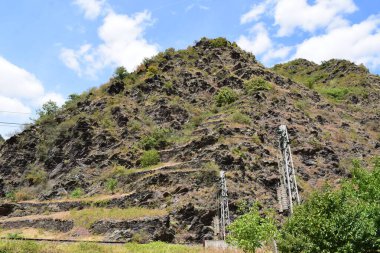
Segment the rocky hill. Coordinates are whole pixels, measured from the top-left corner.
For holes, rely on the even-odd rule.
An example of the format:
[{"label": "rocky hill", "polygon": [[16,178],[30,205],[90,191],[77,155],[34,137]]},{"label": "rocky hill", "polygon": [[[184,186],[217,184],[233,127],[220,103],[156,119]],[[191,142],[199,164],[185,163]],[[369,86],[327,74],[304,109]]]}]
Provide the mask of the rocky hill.
[{"label": "rocky hill", "polygon": [[[239,214],[239,210],[258,200],[262,206],[277,209],[276,188],[279,181],[277,140],[276,129],[281,123],[288,126],[301,195],[305,199],[313,188],[320,187],[326,183],[337,184],[348,175],[352,158],[359,158],[366,164],[376,155],[380,155],[380,77],[370,74],[366,68],[343,60],[331,60],[320,65],[300,59],[268,69],[259,63],[253,55],[242,50],[234,43],[219,38],[213,40],[203,39],[184,50],[169,49],[150,59],[146,59],[132,74],[119,69],[108,83],[78,95],[73,95],[59,111],[47,111],[33,124],[0,146],[0,193],[3,203],[0,207],[0,226],[5,228],[28,227],[56,230],[73,235],[83,227],[74,225],[67,212],[73,209],[104,208],[108,210],[117,209],[141,208],[140,216],[124,221],[100,218],[85,229],[86,233],[105,234],[108,239],[123,240],[135,237],[138,229],[145,226],[148,240],[162,240],[180,242],[196,242],[212,237],[212,219],[217,212],[218,170],[226,170],[232,218]],[[34,215],[35,222],[31,222],[29,215]],[[154,231],[159,226],[164,230]]]}]

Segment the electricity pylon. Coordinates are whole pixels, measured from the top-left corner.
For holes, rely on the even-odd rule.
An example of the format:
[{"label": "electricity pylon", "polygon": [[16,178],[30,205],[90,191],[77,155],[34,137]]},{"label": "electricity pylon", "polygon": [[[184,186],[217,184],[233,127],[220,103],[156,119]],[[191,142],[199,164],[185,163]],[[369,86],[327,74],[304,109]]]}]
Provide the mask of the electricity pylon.
[{"label": "electricity pylon", "polygon": [[279,161],[280,184],[277,190],[278,197],[280,206],[280,212],[289,210],[290,214],[294,213],[293,212],[293,207],[294,203],[300,204],[300,199],[296,179],[296,172],[294,166],[290,147],[289,142],[289,138],[287,128],[285,125],[282,125],[278,128],[280,156]]},{"label": "electricity pylon", "polygon": [[226,240],[226,229],[227,227],[230,223],[229,209],[228,198],[227,188],[226,184],[225,173],[226,172],[222,171],[220,173],[220,187],[221,189],[219,198],[220,208],[220,219],[219,217],[220,225],[220,235],[222,240]]}]

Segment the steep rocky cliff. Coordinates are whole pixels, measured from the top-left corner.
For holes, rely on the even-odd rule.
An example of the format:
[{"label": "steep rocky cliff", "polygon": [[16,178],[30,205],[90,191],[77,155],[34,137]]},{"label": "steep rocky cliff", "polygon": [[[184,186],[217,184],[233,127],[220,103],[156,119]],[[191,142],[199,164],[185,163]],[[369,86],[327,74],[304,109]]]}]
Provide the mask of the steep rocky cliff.
[{"label": "steep rocky cliff", "polygon": [[[104,204],[107,208],[116,207],[137,206],[167,210],[170,218],[170,232],[177,241],[199,241],[212,235],[211,222],[217,211],[218,171],[225,169],[230,198],[232,218],[239,213],[238,208],[259,200],[262,206],[277,209],[276,189],[279,179],[277,160],[278,154],[276,129],[281,123],[288,126],[301,195],[304,199],[312,189],[327,183],[338,184],[340,179],[349,176],[350,161],[357,157],[367,164],[374,155],[380,155],[380,77],[370,74],[366,68],[346,61],[332,60],[319,65],[300,59],[268,69],[261,65],[252,54],[245,52],[235,44],[220,38],[215,40],[203,39],[185,50],[169,49],[142,63],[135,72],[115,74],[106,84],[73,97],[57,112],[44,115],[21,133],[9,138],[0,148],[0,194],[3,201],[14,202],[33,198],[36,205],[43,200],[55,201],[77,195],[85,197],[116,193],[131,196]],[[2,215],[18,216],[58,211],[68,211],[70,207],[48,204],[35,208],[23,202],[4,205],[0,209]]]}]

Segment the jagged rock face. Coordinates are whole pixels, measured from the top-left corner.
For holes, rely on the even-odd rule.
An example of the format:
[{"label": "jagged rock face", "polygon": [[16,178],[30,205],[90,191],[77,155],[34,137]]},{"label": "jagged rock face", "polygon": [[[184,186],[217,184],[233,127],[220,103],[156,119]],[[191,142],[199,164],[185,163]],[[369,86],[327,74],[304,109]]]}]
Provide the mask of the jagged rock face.
[{"label": "jagged rock face", "polygon": [[95,234],[106,234],[107,238],[112,241],[131,241],[131,240],[135,234],[139,234],[143,236],[141,243],[145,243],[151,241],[158,241],[171,242],[174,240],[175,232],[170,229],[170,220],[169,215],[165,217],[153,217],[137,220],[121,221],[109,220],[105,220],[97,222],[91,225],[90,231]]},{"label": "jagged rock face", "polygon": [[[334,60],[321,66],[302,59],[270,70],[259,64],[253,56],[229,42],[203,39],[188,49],[177,51],[170,49],[145,62],[123,80],[112,78],[108,84],[92,90],[69,102],[55,115],[48,120],[41,120],[21,133],[7,140],[0,148],[0,193],[4,198],[7,193],[20,191],[39,192],[31,197],[43,199],[59,199],[80,187],[88,196],[107,193],[106,183],[108,178],[115,178],[118,183],[118,191],[135,192],[135,199],[113,204],[118,207],[139,206],[170,209],[170,219],[176,220],[171,228],[177,241],[199,241],[212,236],[211,221],[217,210],[216,196],[218,189],[218,176],[210,161],[226,171],[231,207],[232,218],[236,217],[239,204],[245,201],[249,203],[260,201],[263,206],[277,209],[276,188],[279,178],[277,166],[277,140],[276,129],[281,124],[287,124],[302,196],[307,196],[311,189],[322,186],[326,182],[337,184],[341,178],[349,175],[348,170],[351,158],[361,158],[365,162],[369,162],[373,156],[380,154],[379,102],[380,96],[380,78],[353,64]],[[161,165],[157,170],[141,169],[143,149],[146,143],[159,150]],[[337,90],[326,90],[322,85],[333,85],[334,79],[341,86],[354,74],[365,81],[354,83],[352,87],[360,87],[343,94],[345,100],[333,100]],[[230,87],[237,95],[237,100],[228,105],[216,107],[215,96],[224,87]],[[314,73],[322,76],[317,90],[299,83]],[[269,87],[248,91],[247,82],[259,79]],[[131,236],[129,231],[114,231],[109,235],[115,238]],[[32,171],[43,171],[45,176],[43,182],[33,179],[37,177]],[[158,137],[154,134],[157,129],[167,130],[163,137]],[[151,137],[166,139],[155,147]],[[117,164],[125,169],[122,173],[114,172]],[[170,238],[172,232],[161,235]],[[59,208],[66,210],[62,203]],[[360,90],[359,94],[352,93]]]}]

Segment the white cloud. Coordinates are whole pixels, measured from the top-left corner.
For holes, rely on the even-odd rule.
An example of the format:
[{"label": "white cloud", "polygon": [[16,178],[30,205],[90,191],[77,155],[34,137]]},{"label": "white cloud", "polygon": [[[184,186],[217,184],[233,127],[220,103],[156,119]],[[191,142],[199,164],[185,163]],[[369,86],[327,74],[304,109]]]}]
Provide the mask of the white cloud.
[{"label": "white cloud", "polygon": [[[64,101],[63,97],[57,93],[47,93],[44,88],[41,81],[36,76],[24,69],[12,63],[0,56],[0,121],[7,122],[14,122],[23,123],[28,122],[33,111],[42,105],[42,103],[50,99],[61,105]],[[7,133],[14,130],[14,128],[1,126],[0,130],[0,134],[4,136],[9,136]]]},{"label": "white cloud", "polygon": [[266,2],[261,2],[263,3],[253,5],[250,11],[242,15],[240,19],[240,23],[243,24],[249,23],[249,22],[258,20],[265,11],[266,11],[268,3]]},{"label": "white cloud", "polygon": [[289,55],[293,47],[285,46],[284,46],[281,45],[274,49],[275,48],[273,48],[268,51],[264,54],[262,58],[264,63],[272,63],[271,61],[275,59],[280,60],[286,59]]},{"label": "white cloud", "polygon": [[60,59],[62,60],[65,65],[76,72],[80,76],[82,75],[81,64],[80,60],[87,55],[92,46],[89,44],[84,44],[77,50],[69,49],[65,48],[61,49]]},{"label": "white cloud", "polygon": [[80,7],[81,10],[85,12],[84,13],[85,18],[90,19],[95,19],[101,14],[106,1],[104,0],[74,0],[74,4],[75,4]]},{"label": "white cloud", "polygon": [[38,105],[41,106],[45,103],[49,101],[53,101],[57,103],[58,106],[62,106],[64,104],[65,100],[65,99],[61,94],[53,92],[48,92],[50,93],[47,93],[37,101]]},{"label": "white cloud", "polygon": [[199,4],[195,5],[197,4],[191,4],[187,6],[185,10],[185,12],[188,12],[194,9],[195,8],[197,8],[204,11],[208,11],[210,8],[207,6]]},{"label": "white cloud", "polygon": [[[358,10],[353,0],[316,0],[311,3],[307,0],[263,0],[252,7],[250,11],[242,15],[240,20],[242,24],[255,21],[260,23],[255,23],[247,35],[241,35],[238,40],[238,44],[244,49],[252,52],[258,56],[260,60],[267,64],[277,63],[281,60],[288,60],[292,58],[305,58],[312,61],[319,62],[335,58],[350,60],[358,64],[363,63],[372,70],[378,71],[380,67],[380,53],[379,49],[380,41],[380,15],[371,16],[361,22],[354,24],[345,16]],[[296,31],[304,31],[300,36],[294,37],[290,40],[284,37],[291,35]],[[267,19],[263,22],[264,14]]]},{"label": "white cloud", "polygon": [[31,109],[25,105],[19,100],[14,98],[11,98],[0,95],[0,111],[5,112],[11,112],[11,113],[6,114],[7,116],[12,115],[12,111],[13,112],[17,112],[23,114],[27,114],[31,113]]},{"label": "white cloud", "polygon": [[158,46],[155,44],[150,44],[144,37],[145,28],[152,23],[151,13],[147,11],[140,12],[130,16],[116,13],[111,10],[104,18],[102,26],[98,30],[98,36],[103,42],[97,46],[93,46],[89,44],[85,44],[77,50],[64,48],[61,51],[60,58],[66,66],[76,71],[78,75],[84,74],[91,77],[95,77],[97,72],[107,67],[113,67],[122,65],[126,67],[128,71],[132,71],[145,57],[150,57],[154,55],[158,52]]},{"label": "white cloud", "polygon": [[203,5],[199,5],[199,8],[202,10],[206,10],[204,11],[210,10],[210,7]]},{"label": "white cloud", "polygon": [[[19,99],[11,98],[0,95],[0,122],[24,123],[29,122],[31,115],[31,109],[27,106],[22,103]],[[12,125],[8,124],[0,123],[0,135],[5,138],[12,136],[16,132],[20,132],[20,125]]]},{"label": "white cloud", "polygon": [[292,35],[294,31],[298,28],[304,31],[313,32],[319,28],[327,28],[331,25],[335,26],[347,23],[343,20],[342,15],[355,12],[358,9],[352,0],[318,0],[312,5],[308,4],[307,0],[278,0],[276,4],[274,13],[275,25],[279,25],[278,36],[287,36]]},{"label": "white cloud", "polygon": [[380,41],[380,15],[378,16],[372,16],[360,23],[337,28],[333,29],[322,35],[309,38],[298,45],[294,58],[304,58],[318,62],[319,62],[333,58],[348,59],[357,63],[362,63],[373,68],[380,68],[380,53],[379,49]]},{"label": "white cloud", "polygon": [[257,56],[261,56],[264,63],[271,63],[272,60],[277,59],[285,59],[289,54],[293,47],[289,47],[277,44],[271,40],[268,30],[266,28],[264,23],[258,23],[252,27],[249,32],[249,36],[245,36],[243,35],[238,38],[237,43],[242,49],[251,52]]},{"label": "white cloud", "polygon": [[264,23],[259,23],[255,25],[255,26],[251,28],[249,32],[249,36],[245,36],[243,35],[237,40],[237,44],[242,48],[255,54],[259,55],[270,49],[272,46],[272,42],[270,38],[267,30]]},{"label": "white cloud", "polygon": [[11,63],[2,57],[0,55],[0,94],[4,96],[10,97],[25,98],[35,98],[43,95],[44,89],[41,83],[34,75],[19,67]]}]

